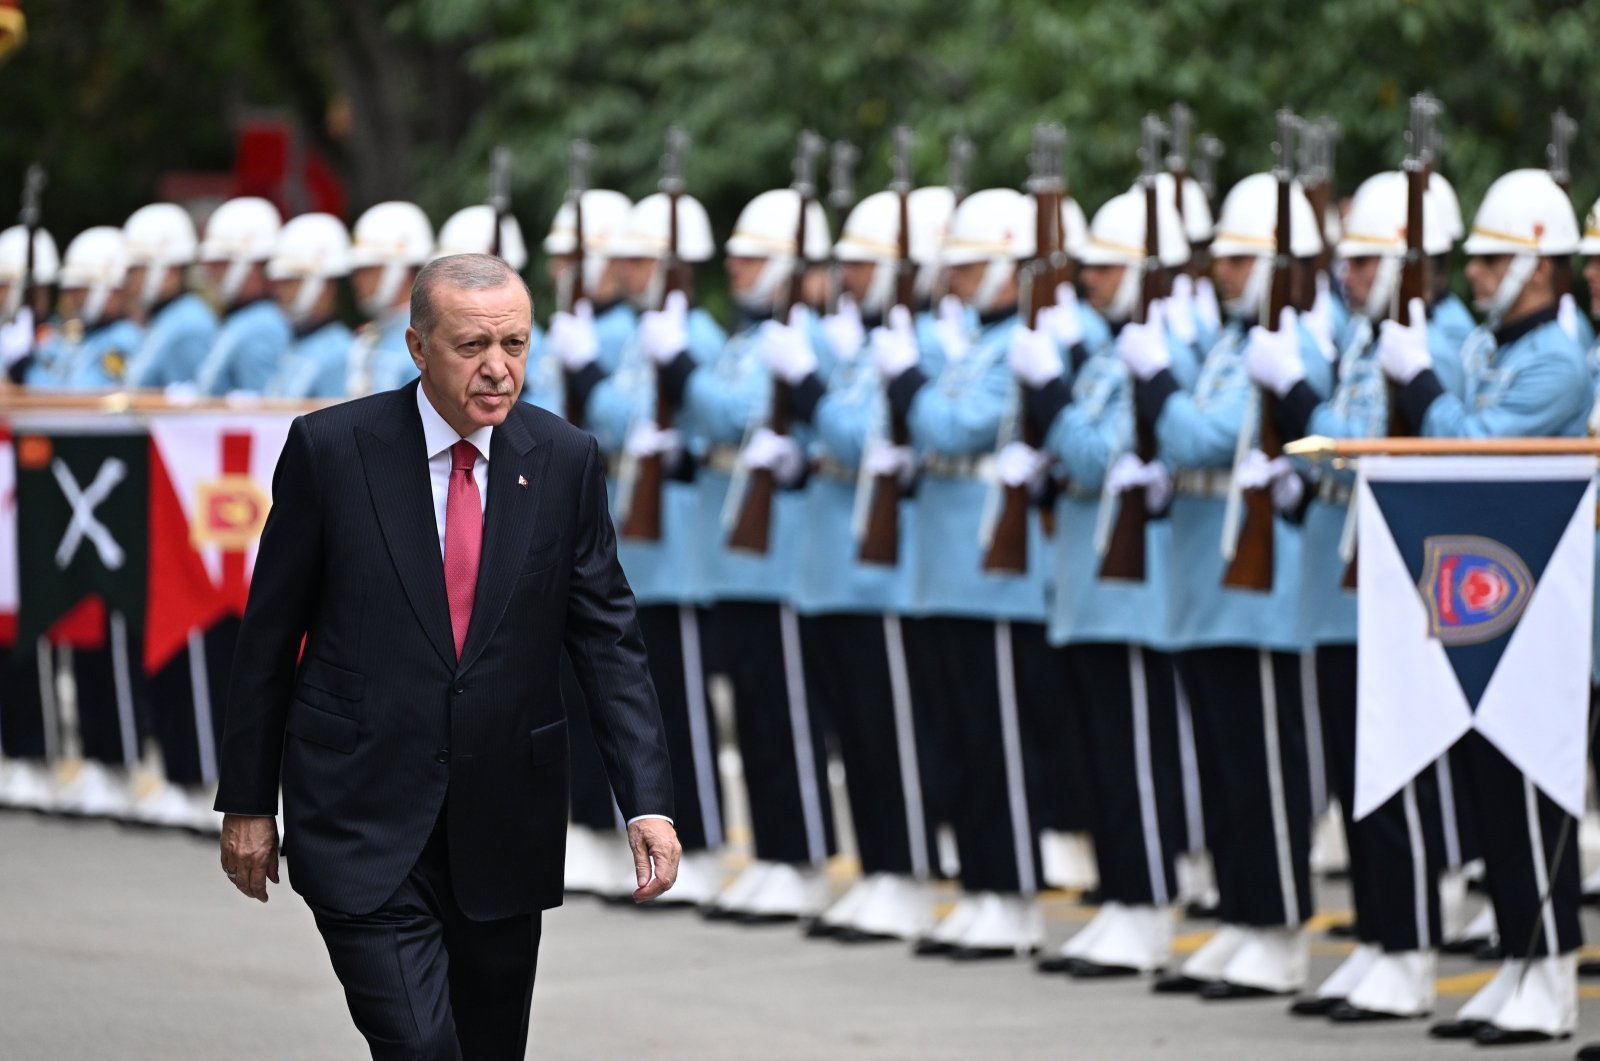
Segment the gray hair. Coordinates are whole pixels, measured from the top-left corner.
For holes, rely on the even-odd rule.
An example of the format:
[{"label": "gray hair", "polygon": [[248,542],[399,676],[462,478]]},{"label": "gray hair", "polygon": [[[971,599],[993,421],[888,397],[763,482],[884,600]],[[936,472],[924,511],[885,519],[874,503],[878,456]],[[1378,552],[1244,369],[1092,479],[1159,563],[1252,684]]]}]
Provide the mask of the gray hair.
[{"label": "gray hair", "polygon": [[437,309],[434,298],[437,289],[444,285],[464,290],[482,290],[497,289],[515,280],[528,296],[531,310],[532,296],[525,280],[500,258],[486,254],[469,253],[451,255],[435,259],[421,268],[413,283],[410,299],[410,324],[419,334],[426,336],[437,322]]}]

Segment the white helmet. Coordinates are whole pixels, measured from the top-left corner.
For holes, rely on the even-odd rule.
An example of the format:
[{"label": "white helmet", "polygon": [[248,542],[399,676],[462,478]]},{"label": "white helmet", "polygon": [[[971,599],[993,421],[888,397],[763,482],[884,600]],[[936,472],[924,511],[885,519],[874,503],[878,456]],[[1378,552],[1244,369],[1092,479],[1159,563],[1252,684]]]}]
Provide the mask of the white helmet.
[{"label": "white helmet", "polygon": [[[587,253],[604,256],[610,244],[626,226],[633,205],[625,194],[607,189],[591,189],[582,193],[581,201],[583,216],[585,249]],[[569,199],[562,203],[552,222],[550,231],[543,241],[544,252],[549,256],[570,255],[576,251],[576,238],[573,204]]]},{"label": "white helmet", "polygon": [[350,268],[350,238],[342,221],[327,213],[312,213],[299,216],[289,221],[281,232],[275,253],[266,266],[267,277],[272,280],[301,280],[293,304],[286,308],[291,321],[298,325],[308,321],[326,286],[327,280],[348,275]]},{"label": "white helmet", "polygon": [[[1185,180],[1183,185],[1182,228],[1189,244],[1204,244],[1213,237],[1214,221],[1206,194],[1198,181],[1190,177]],[[1166,171],[1156,174],[1158,196],[1162,202],[1172,204],[1176,211],[1175,177]],[[1142,191],[1142,185],[1136,181],[1131,190]]]},{"label": "white helmet", "polygon": [[198,236],[192,219],[185,209],[173,203],[153,203],[137,209],[123,225],[129,265],[145,267],[146,271],[138,298],[141,306],[149,309],[158,299],[169,268],[187,266],[195,261],[198,250]]},{"label": "white helmet", "polygon": [[256,197],[242,197],[223,202],[212,214],[205,225],[205,237],[199,248],[199,260],[203,262],[228,262],[228,266],[217,293],[224,304],[232,304],[248,276],[252,265],[266,260],[271,256],[282,222],[277,208],[267,200]]},{"label": "white helmet", "polygon": [[[24,298],[23,282],[27,267],[27,237],[25,227],[17,225],[0,232],[0,282],[9,285],[5,303],[0,306],[0,321],[14,317]],[[34,235],[34,255],[32,281],[33,285],[48,285],[56,282],[60,264],[59,255],[53,238],[44,229],[36,229]]]},{"label": "white helmet", "polygon": [[[664,259],[669,250],[669,220],[668,195],[657,192],[634,204],[620,234],[613,239],[609,251],[609,257]],[[678,259],[685,262],[699,263],[711,260],[715,250],[709,218],[703,206],[690,195],[679,195],[677,206],[678,234]]]},{"label": "white helmet", "polygon": [[[761,193],[748,203],[739,216],[724,249],[729,256],[763,259],[765,264],[750,289],[735,294],[735,298],[746,310],[763,310],[769,308],[780,286],[790,279],[796,268],[796,231],[800,216],[801,197],[792,189],[776,189]],[[807,206],[804,257],[811,262],[827,259],[832,242],[825,213],[821,204],[813,199]]]},{"label": "white helmet", "polygon": [[[485,203],[460,209],[446,221],[439,231],[435,258],[458,254],[491,254],[494,248],[495,213],[493,208]],[[528,252],[520,227],[515,217],[508,214],[501,220],[498,256],[518,274],[528,265]]]},{"label": "white helmet", "polygon": [[64,289],[85,289],[87,294],[81,313],[81,321],[91,327],[102,318],[109,296],[121,287],[127,271],[127,254],[125,240],[120,229],[109,226],[96,226],[81,232],[68,246],[59,270],[59,284]]},{"label": "white helmet", "polygon": [[[1224,198],[1210,248],[1212,258],[1237,257],[1254,257],[1256,261],[1243,291],[1238,298],[1227,300],[1226,310],[1237,318],[1258,314],[1266,300],[1276,248],[1278,181],[1271,172],[1250,175],[1236,184]],[[1322,246],[1314,210],[1299,183],[1294,181],[1290,190],[1291,255],[1296,258],[1310,258],[1320,253]]]},{"label": "white helmet", "polygon": [[1078,258],[1086,246],[1089,238],[1089,223],[1084,211],[1076,199],[1069,196],[1063,198],[1061,207],[1063,248],[1070,258]]},{"label": "white helmet", "polygon": [[[1146,257],[1147,205],[1144,189],[1137,188],[1111,199],[1098,210],[1090,227],[1088,241],[1079,258],[1084,265],[1120,265],[1125,267],[1121,282],[1105,312],[1108,320],[1118,323],[1131,319],[1138,300]],[[1172,195],[1162,196],[1158,186],[1158,256],[1162,267],[1173,268],[1183,265],[1190,257],[1189,244]]]},{"label": "white helmet", "polygon": [[[1585,219],[1583,231],[1578,246],[1578,254],[1591,255],[1600,254],[1600,200],[1597,200]],[[5,279],[4,273],[0,271],[0,281]],[[0,233],[0,242],[5,238]],[[0,270],[5,267],[0,264]]]},{"label": "white helmet", "polygon": [[[1338,248],[1339,255],[1344,258],[1382,257],[1364,305],[1354,308],[1374,322],[1390,313],[1397,293],[1402,263],[1406,252],[1408,217],[1408,178],[1404,172],[1388,171],[1371,176],[1359,186],[1354,194]],[[1447,253],[1452,246],[1434,194],[1430,191],[1423,196],[1423,252],[1430,257]]]},{"label": "white helmet", "polygon": [[[861,308],[867,313],[880,314],[886,311],[894,294],[899,248],[899,195],[893,191],[885,190],[871,194],[857,203],[846,219],[833,255],[841,262],[869,262],[877,265]],[[938,255],[955,203],[954,191],[941,185],[915,188],[908,197],[907,210],[909,224],[908,251],[911,262],[919,268],[917,283],[919,296],[926,296],[924,281],[930,286],[938,264]]]},{"label": "white helmet", "polygon": [[419,267],[432,258],[435,243],[432,225],[421,209],[413,203],[402,201],[388,201],[374,205],[362,214],[353,229],[350,263],[352,269],[381,266],[382,272],[377,287],[370,297],[363,299],[361,309],[371,318],[377,318],[386,313],[399,295],[411,269]]},{"label": "white helmet", "polygon": [[1427,190],[1435,199],[1439,209],[1441,222],[1452,244],[1459,242],[1466,234],[1464,223],[1458,197],[1451,183],[1438,172],[1433,172]]},{"label": "white helmet", "polygon": [[1542,257],[1565,256],[1577,252],[1580,239],[1577,220],[1569,198],[1545,169],[1519,169],[1501,176],[1487,190],[1462,249],[1469,255],[1512,255],[1511,263],[1491,298],[1480,301],[1479,309],[1497,320],[1517,299]]},{"label": "white helmet", "polygon": [[948,267],[987,262],[988,267],[972,300],[972,305],[981,313],[993,309],[1001,288],[1015,275],[1016,263],[1034,255],[1036,219],[1033,204],[1027,196],[1010,188],[992,188],[971,194],[957,206],[951,218],[941,255],[941,262]]}]

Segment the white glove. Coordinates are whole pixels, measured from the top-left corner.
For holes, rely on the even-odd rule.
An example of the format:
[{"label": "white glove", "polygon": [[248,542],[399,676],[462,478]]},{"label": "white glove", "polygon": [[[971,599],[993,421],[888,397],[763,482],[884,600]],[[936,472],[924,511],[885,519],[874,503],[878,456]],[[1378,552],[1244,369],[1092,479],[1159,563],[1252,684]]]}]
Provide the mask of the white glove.
[{"label": "white glove", "polygon": [[193,382],[183,381],[168,384],[164,389],[163,394],[165,398],[170,404],[187,406],[196,404],[202,396],[198,388]]},{"label": "white glove", "polygon": [[1566,293],[1561,296],[1558,305],[1558,322],[1563,330],[1573,342],[1581,342],[1579,310],[1572,294]]},{"label": "white glove", "polygon": [[593,309],[588,299],[579,299],[571,313],[557,312],[552,316],[546,340],[546,346],[567,372],[576,373],[593,363],[599,354],[599,342],[594,323]]},{"label": "white glove", "polygon": [[807,326],[808,311],[804,305],[797,304],[792,307],[787,325],[770,320],[761,328],[760,338],[762,355],[767,368],[775,377],[788,384],[798,384],[817,369],[817,359],[811,343]]},{"label": "white glove", "polygon": [[1185,273],[1181,273],[1173,279],[1171,294],[1166,300],[1168,328],[1173,338],[1187,346],[1192,346],[1196,343],[1198,335],[1196,319],[1195,288],[1193,278]]},{"label": "white glove", "polygon": [[798,443],[788,435],[780,435],[764,427],[753,432],[740,455],[740,461],[749,469],[768,469],[780,483],[787,484],[797,481],[804,469],[804,455]]},{"label": "white glove", "polygon": [[1021,441],[1012,441],[1001,449],[996,458],[996,472],[1000,481],[1008,487],[1025,486],[1033,490],[1041,485],[1049,464],[1049,456]]},{"label": "white glove", "polygon": [[1285,396],[1305,375],[1300,353],[1295,310],[1285,307],[1280,314],[1278,331],[1270,331],[1259,325],[1251,329],[1244,357],[1246,370],[1253,382],[1281,397]]},{"label": "white glove", "polygon": [[1387,376],[1402,385],[1408,384],[1423,371],[1432,368],[1432,360],[1428,345],[1425,306],[1421,299],[1412,299],[1408,307],[1409,319],[1417,323],[1408,327],[1392,320],[1384,321],[1380,328],[1378,346],[1378,362]]},{"label": "white glove", "polygon": [[1333,298],[1328,277],[1325,273],[1318,272],[1315,279],[1316,293],[1313,304],[1302,319],[1307,330],[1313,338],[1324,358],[1331,362],[1338,359],[1338,349],[1334,339]]},{"label": "white glove", "polygon": [[897,305],[891,309],[887,326],[875,328],[870,335],[873,360],[881,376],[888,381],[892,381],[916,365],[919,359],[916,336],[909,311],[905,307]]},{"label": "white glove", "polygon": [[0,365],[11,366],[32,352],[34,337],[33,315],[28,306],[21,306],[10,323],[0,323]]},{"label": "white glove", "polygon": [[935,332],[948,360],[952,362],[961,360],[970,349],[972,341],[968,329],[965,307],[956,296],[947,294],[939,302],[935,326]]},{"label": "white glove", "polygon": [[1174,486],[1169,469],[1161,461],[1143,462],[1136,454],[1129,452],[1119,457],[1108,472],[1107,488],[1116,495],[1135,488],[1144,488],[1147,507],[1150,511],[1157,512],[1164,510],[1172,499]]},{"label": "white glove", "polygon": [[917,466],[915,451],[909,446],[897,446],[883,439],[871,439],[863,454],[862,463],[867,473],[874,477],[894,475],[903,484],[908,483],[914,474]]},{"label": "white glove", "polygon": [[1056,343],[1042,328],[1037,330],[1019,324],[1011,333],[1008,346],[1007,361],[1012,373],[1027,386],[1036,389],[1044,386],[1062,375],[1064,368]]},{"label": "white glove", "polygon": [[1289,458],[1282,456],[1269,460],[1260,449],[1251,449],[1235,471],[1235,483],[1241,490],[1250,491],[1266,489],[1270,491],[1274,506],[1280,512],[1290,512],[1297,509],[1304,497],[1305,485]]},{"label": "white glove", "polygon": [[641,420],[634,425],[625,444],[626,453],[636,458],[676,454],[682,450],[682,437],[676,429],[660,430],[653,421]]},{"label": "white glove", "polygon": [[859,308],[852,296],[845,293],[840,295],[835,313],[824,318],[821,323],[822,329],[836,358],[843,362],[852,361],[860,352],[865,342],[866,334]]},{"label": "white glove", "polygon": [[1075,288],[1070,284],[1059,284],[1055,293],[1055,305],[1040,310],[1038,324],[1040,330],[1046,332],[1064,349],[1071,349],[1083,340],[1082,320]]},{"label": "white glove", "polygon": [[641,348],[648,358],[657,365],[669,364],[688,348],[688,306],[686,297],[680,290],[668,294],[662,310],[645,312],[640,319],[638,336]]},{"label": "white glove", "polygon": [[1221,309],[1213,282],[1209,277],[1201,277],[1195,284],[1195,315],[1198,324],[1202,325],[1209,331],[1214,332],[1221,329]]},{"label": "white glove", "polygon": [[1164,321],[1165,314],[1161,302],[1151,304],[1146,322],[1142,324],[1130,323],[1123,327],[1117,338],[1116,349],[1119,356],[1138,379],[1147,381],[1171,366],[1171,357]]}]

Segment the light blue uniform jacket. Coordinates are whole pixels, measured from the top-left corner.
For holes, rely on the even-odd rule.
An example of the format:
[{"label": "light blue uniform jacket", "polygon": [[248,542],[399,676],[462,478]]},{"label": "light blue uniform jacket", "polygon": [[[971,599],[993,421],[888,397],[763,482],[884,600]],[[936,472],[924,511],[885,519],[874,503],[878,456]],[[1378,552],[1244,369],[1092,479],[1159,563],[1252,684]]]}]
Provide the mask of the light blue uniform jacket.
[{"label": "light blue uniform jacket", "polygon": [[353,339],[352,331],[340,321],[330,321],[294,341],[264,391],[266,396],[289,399],[337,399],[345,396],[349,356]]},{"label": "light blue uniform jacket", "polygon": [[172,384],[194,383],[202,363],[215,342],[219,326],[216,316],[207,302],[196,293],[183,293],[155,313],[147,324],[143,340],[126,368],[125,383],[130,388],[163,388]]},{"label": "light blue uniform jacket", "polygon": [[30,386],[76,390],[114,389],[122,386],[127,360],[140,343],[142,330],[131,321],[120,320],[88,329],[77,343],[69,343],[59,335],[42,350],[24,381]]},{"label": "light blue uniform jacket", "polygon": [[226,316],[215,340],[200,367],[196,382],[201,394],[220,396],[237,391],[262,394],[293,339],[291,325],[279,307],[269,299],[262,299],[238,308]]}]

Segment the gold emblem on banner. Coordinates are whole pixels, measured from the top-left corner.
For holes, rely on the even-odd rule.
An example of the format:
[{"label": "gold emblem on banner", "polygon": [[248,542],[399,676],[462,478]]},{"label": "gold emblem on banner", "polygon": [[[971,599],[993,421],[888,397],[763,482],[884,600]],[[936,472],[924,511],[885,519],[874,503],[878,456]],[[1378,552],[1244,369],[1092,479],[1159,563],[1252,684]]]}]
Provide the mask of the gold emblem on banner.
[{"label": "gold emblem on banner", "polygon": [[215,546],[227,550],[244,550],[255,544],[260,538],[270,506],[270,498],[248,475],[228,474],[198,484],[195,516],[192,526],[192,539],[197,546]]}]

